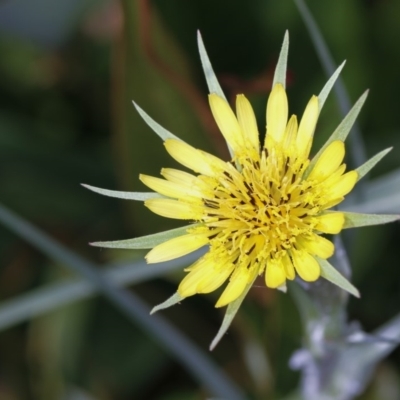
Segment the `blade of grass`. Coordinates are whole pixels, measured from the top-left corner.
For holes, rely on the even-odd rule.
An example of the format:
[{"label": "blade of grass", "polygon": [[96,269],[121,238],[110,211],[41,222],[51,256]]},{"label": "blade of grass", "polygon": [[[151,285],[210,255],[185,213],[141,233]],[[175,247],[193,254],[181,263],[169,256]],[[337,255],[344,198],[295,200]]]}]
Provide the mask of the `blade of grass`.
[{"label": "blade of grass", "polygon": [[214,395],[234,400],[240,400],[245,398],[240,388],[232,381],[213,363],[211,359],[184,335],[160,316],[149,316],[150,308],[139,298],[132,293],[118,288],[98,271],[96,265],[76,254],[63,246],[34,226],[0,204],[0,220],[2,224],[52,259],[57,261],[81,275],[98,288],[100,292],[134,323],[138,324],[152,336],[162,346],[184,365],[193,375],[201,383]]}]

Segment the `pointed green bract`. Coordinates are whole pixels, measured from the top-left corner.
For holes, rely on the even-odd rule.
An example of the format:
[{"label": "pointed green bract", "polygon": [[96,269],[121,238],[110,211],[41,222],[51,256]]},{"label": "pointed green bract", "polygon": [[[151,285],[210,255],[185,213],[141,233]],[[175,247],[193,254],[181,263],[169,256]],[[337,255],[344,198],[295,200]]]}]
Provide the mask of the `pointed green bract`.
[{"label": "pointed green bract", "polygon": [[151,310],[150,315],[151,315],[160,310],[168,308],[184,300],[184,298],[182,297],[176,292],[174,295],[169,298],[164,302],[156,306]]},{"label": "pointed green bract", "polygon": [[375,214],[367,214],[348,212],[343,212],[345,218],[345,222],[343,228],[343,229],[359,227],[363,226],[367,226],[378,225],[392,222],[400,219],[400,215],[392,214],[381,214],[383,215]]},{"label": "pointed green bract", "polygon": [[250,283],[249,283],[240,296],[234,301],[228,304],[226,312],[223,321],[219,330],[217,334],[213,340],[210,346],[210,351],[214,349],[228,329],[240,306],[243,301],[249,290],[252,286],[255,280],[255,279]]},{"label": "pointed green bract", "polygon": [[332,141],[338,140],[345,141],[349,133],[365,102],[369,92],[367,89],[360,97],[346,116],[339,125],[325,144],[320,151],[321,153]]},{"label": "pointed green bract", "polygon": [[272,87],[273,86],[278,83],[282,84],[285,89],[286,85],[286,77],[287,63],[288,55],[289,39],[289,35],[287,30],[285,33],[283,42],[278,61],[275,70]]},{"label": "pointed green bract", "polygon": [[97,242],[89,243],[93,246],[98,247],[110,248],[129,249],[150,249],[173,238],[187,234],[187,230],[194,227],[199,225],[197,224],[190,225],[149,235],[136,238],[117,241]]},{"label": "pointed green bract", "polygon": [[334,73],[330,78],[327,83],[326,83],[318,96],[319,104],[319,110],[321,111],[322,108],[332,88],[340,74],[346,62],[347,61],[343,61],[343,63],[338,67]]},{"label": "pointed green bract", "polygon": [[133,104],[136,109],[142,118],[151,129],[164,141],[168,139],[170,139],[181,140],[181,139],[163,127],[155,121],[141,108],[133,101],[132,102]]},{"label": "pointed green bract", "polygon": [[198,47],[202,65],[206,80],[208,88],[210,93],[214,93],[226,100],[226,98],[215,74],[210,61],[204,45],[200,32],[198,30],[197,35],[198,43]]},{"label": "pointed green bract", "polygon": [[131,192],[115,191],[96,187],[85,184],[80,184],[84,187],[94,192],[110,197],[118,198],[128,200],[144,201],[150,199],[159,198],[163,198],[166,196],[163,196],[158,193],[154,192]]},{"label": "pointed green bract", "polygon": [[312,170],[317,161],[323,152],[327,147],[331,143],[336,140],[345,141],[368,95],[368,89],[359,99],[352,108],[336,129],[332,134],[327,141],[318,152],[312,160],[304,174],[304,178],[306,178]]},{"label": "pointed green bract", "polygon": [[374,156],[362,165],[356,169],[356,170],[358,174],[358,180],[359,180],[367,174],[382,158],[392,150],[392,147],[391,147],[380,152]]},{"label": "pointed green bract", "polygon": [[287,287],[286,283],[282,285],[278,287],[277,286],[277,290],[278,290],[284,293],[287,293]]},{"label": "pointed green bract", "polygon": [[339,271],[326,260],[316,257],[321,269],[321,276],[332,283],[351,294],[358,298],[360,297],[359,291],[342,275],[339,272]]}]

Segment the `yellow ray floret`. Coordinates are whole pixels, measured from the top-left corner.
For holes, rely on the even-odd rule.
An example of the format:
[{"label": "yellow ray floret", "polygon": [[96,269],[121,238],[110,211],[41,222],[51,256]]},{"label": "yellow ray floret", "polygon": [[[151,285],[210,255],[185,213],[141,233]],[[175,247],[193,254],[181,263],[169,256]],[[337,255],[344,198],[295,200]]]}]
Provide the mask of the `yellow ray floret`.
[{"label": "yellow ray floret", "polygon": [[277,260],[271,259],[268,263],[266,270],[265,277],[265,282],[267,286],[273,288],[277,288],[285,284],[287,276],[285,270],[282,259]]},{"label": "yellow ray floret", "polygon": [[307,157],[311,147],[312,139],[317,122],[319,114],[319,110],[318,97],[313,95],[305,110],[299,125],[296,142],[299,154],[303,153]]},{"label": "yellow ray floret", "polygon": [[331,212],[333,213],[328,213],[321,215],[316,218],[317,222],[315,229],[324,233],[333,234],[337,234],[342,230],[344,223],[344,214],[340,212]]},{"label": "yellow ray floret", "polygon": [[273,88],[268,100],[267,105],[266,121],[267,127],[267,138],[271,137],[278,143],[282,141],[283,135],[285,131],[286,126],[288,117],[288,103],[285,89],[282,84],[277,83]]},{"label": "yellow ray floret", "polygon": [[241,128],[235,115],[226,100],[213,93],[209,95],[209,101],[212,113],[217,124],[220,130],[227,142],[233,150],[237,153],[245,147],[245,139],[242,132]]},{"label": "yellow ray floret", "polygon": [[236,99],[236,109],[238,121],[244,136],[245,145],[248,141],[254,150],[258,152],[260,145],[259,138],[259,134],[256,120],[255,115],[250,103],[244,95],[238,95]]},{"label": "yellow ray floret", "polygon": [[237,268],[234,272],[229,282],[216,304],[216,307],[222,307],[230,303],[239,297],[242,293],[247,285],[250,281],[251,276],[251,272],[246,268]]},{"label": "yellow ray floret", "polygon": [[292,252],[293,262],[296,270],[299,275],[303,280],[311,282],[319,278],[320,274],[320,267],[318,263],[315,258],[311,256],[308,252],[300,250],[300,251],[296,250]]},{"label": "yellow ray floret", "polygon": [[202,211],[200,207],[192,204],[181,201],[169,199],[162,199],[156,198],[145,201],[145,205],[152,211],[157,214],[168,218],[189,220],[194,218],[197,219],[201,218]]},{"label": "yellow ray floret", "polygon": [[314,180],[321,181],[325,179],[338,169],[342,162],[345,154],[344,143],[338,140],[332,142],[324,151],[316,163],[313,169],[308,177],[309,180]]},{"label": "yellow ray floret", "polygon": [[147,263],[154,263],[163,262],[178,258],[190,253],[198,249],[208,243],[208,238],[206,235],[196,234],[189,234],[187,235],[179,236],[154,247],[146,256]]}]

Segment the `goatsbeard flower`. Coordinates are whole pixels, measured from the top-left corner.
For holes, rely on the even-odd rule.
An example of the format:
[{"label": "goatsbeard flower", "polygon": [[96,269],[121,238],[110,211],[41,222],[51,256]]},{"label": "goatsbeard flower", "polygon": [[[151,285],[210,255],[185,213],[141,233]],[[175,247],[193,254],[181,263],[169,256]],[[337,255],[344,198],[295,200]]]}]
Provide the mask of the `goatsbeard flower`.
[{"label": "goatsbeard flower", "polygon": [[309,154],[319,111],[318,96],[312,96],[299,123],[295,114],[288,119],[288,104],[285,89],[281,83],[275,83],[267,103],[267,132],[265,144],[260,144],[256,120],[251,105],[243,95],[236,96],[236,116],[226,100],[214,93],[208,96],[213,115],[233,154],[232,160],[227,162],[193,147],[179,140],[169,139],[165,141],[166,151],[178,162],[193,171],[197,175],[177,170],[164,168],[161,172],[164,179],[143,175],[139,176],[143,183],[166,198],[148,199],[145,204],[151,211],[164,217],[196,221],[197,225],[188,229],[187,234],[174,238],[155,247],[145,256],[149,263],[165,261],[185,255],[205,245],[209,245],[209,251],[188,269],[188,273],[178,287],[178,293],[183,298],[199,293],[212,292],[229,280],[217,303],[217,307],[225,306],[238,298],[249,284],[259,275],[264,275],[267,287],[278,288],[297,275],[306,281],[313,282],[320,277],[322,271],[316,257],[327,259],[333,255],[334,245],[321,234],[337,234],[343,229],[345,218],[343,213],[328,211],[334,206],[341,202],[357,183],[358,175],[356,171],[345,172],[346,167],[343,161],[345,151],[343,141],[336,140],[328,145],[314,165],[310,168]]},{"label": "goatsbeard flower", "polygon": [[209,101],[212,113],[231,153],[231,160],[226,161],[189,145],[160,126],[135,104],[137,110],[154,131],[164,140],[165,147],[170,156],[192,172],[168,168],[161,169],[162,178],[140,174],[141,181],[155,192],[149,193],[124,193],[89,187],[93,190],[111,196],[145,201],[146,208],[163,217],[195,221],[184,228],[127,241],[94,243],[99,246],[126,248],[153,248],[146,256],[148,264],[176,259],[207,245],[209,251],[187,269],[187,274],[181,282],[175,295],[154,310],[164,308],[194,294],[213,292],[226,283],[215,307],[232,305],[235,313],[243,298],[258,276],[263,276],[267,287],[286,289],[286,280],[294,280],[297,276],[308,282],[314,282],[321,276],[357,296],[359,292],[326,260],[334,254],[334,245],[324,234],[338,234],[342,229],[391,221],[398,216],[374,216],[333,210],[353,188],[359,179],[369,171],[389,150],[381,152],[356,170],[346,171],[344,142],[366,98],[366,93],[362,96],[315,157],[309,157],[314,133],[322,106],[342,68],[343,63],[329,80],[319,95],[311,97],[300,120],[294,115],[290,116],[285,86],[288,40],[286,34],[274,77],[273,86],[266,106],[266,134],[264,143],[260,143],[255,115],[249,102],[242,93],[236,97],[236,113],[231,109],[217,81],[200,38],[199,43],[200,53],[210,92]]}]

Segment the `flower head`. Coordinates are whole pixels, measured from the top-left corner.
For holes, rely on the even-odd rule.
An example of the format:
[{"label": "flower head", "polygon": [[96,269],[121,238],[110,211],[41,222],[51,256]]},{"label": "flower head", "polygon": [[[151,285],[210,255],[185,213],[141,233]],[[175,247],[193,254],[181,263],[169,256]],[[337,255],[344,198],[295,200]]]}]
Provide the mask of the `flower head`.
[{"label": "flower head", "polygon": [[288,104],[285,89],[281,83],[276,83],[269,97],[267,107],[267,130],[265,144],[260,144],[255,115],[249,102],[244,95],[238,95],[236,101],[236,116],[226,100],[214,93],[209,95],[211,110],[218,125],[233,153],[232,161],[224,161],[176,139],[165,140],[166,151],[178,162],[192,170],[195,174],[172,169],[162,169],[163,179],[141,175],[142,182],[165,198],[149,199],[144,203],[151,211],[165,217],[195,221],[198,225],[188,228],[187,234],[158,245],[147,254],[146,258],[149,263],[170,260],[193,251],[207,244],[210,250],[188,269],[188,273],[179,286],[178,292],[181,297],[214,291],[228,280],[228,284],[215,306],[223,306],[237,299],[249,284],[259,275],[263,275],[267,286],[273,288],[280,287],[297,275],[306,281],[315,281],[321,276],[320,267],[316,257],[327,259],[333,255],[334,245],[321,234],[338,234],[344,226],[344,213],[327,211],[342,201],[355,185],[358,175],[356,171],[345,172],[346,166],[343,162],[345,151],[343,141],[336,140],[329,144],[314,165],[310,168],[309,154],[319,113],[318,97],[312,96],[299,123],[295,114],[288,119]]},{"label": "flower head", "polygon": [[209,101],[212,113],[231,153],[231,159],[226,161],[189,145],[160,126],[135,104],[137,110],[154,131],[163,139],[166,151],[191,173],[178,169],[164,168],[161,172],[162,178],[140,174],[141,181],[155,192],[149,193],[123,193],[88,187],[102,194],[128,199],[145,200],[145,204],[151,211],[164,217],[192,221],[189,227],[127,241],[94,243],[99,246],[126,248],[153,248],[145,257],[150,264],[175,259],[208,245],[208,252],[187,269],[187,274],[180,283],[177,294],[154,309],[164,308],[194,294],[211,292],[225,285],[215,306],[234,305],[234,313],[257,276],[262,275],[269,288],[285,288],[286,280],[293,280],[297,276],[308,282],[316,281],[321,276],[357,296],[359,292],[326,260],[334,254],[334,245],[324,234],[336,234],[345,228],[377,224],[398,219],[397,215],[380,216],[359,214],[333,210],[353,188],[358,180],[366,174],[389,150],[384,150],[355,170],[347,171],[344,163],[345,147],[344,142],[366,98],[366,93],[360,98],[320,151],[313,157],[309,157],[314,133],[321,109],[344,64],[340,66],[326,84],[319,95],[311,97],[300,120],[294,115],[290,116],[285,84],[288,38],[286,34],[275,73],[273,85],[266,107],[266,133],[264,143],[260,143],[255,115],[249,102],[243,94],[237,96],[235,113],[227,102],[215,76],[200,37],[199,49],[210,92]]}]

